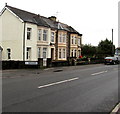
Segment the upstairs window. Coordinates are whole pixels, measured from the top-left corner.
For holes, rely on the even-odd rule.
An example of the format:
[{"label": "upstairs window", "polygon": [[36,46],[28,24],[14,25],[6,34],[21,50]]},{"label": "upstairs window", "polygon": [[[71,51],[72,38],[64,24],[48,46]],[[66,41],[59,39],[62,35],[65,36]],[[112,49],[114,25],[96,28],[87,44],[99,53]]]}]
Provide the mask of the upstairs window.
[{"label": "upstairs window", "polygon": [[72,38],[71,41],[72,39],[71,43],[74,44],[74,37],[72,35]]},{"label": "upstairs window", "polygon": [[59,37],[59,42],[62,42],[62,34],[60,32]]},{"label": "upstairs window", "polygon": [[27,28],[27,40],[30,40],[31,38],[31,36],[32,28]]},{"label": "upstairs window", "polygon": [[55,34],[54,32],[51,32],[51,42],[54,42],[54,38]]},{"label": "upstairs window", "polygon": [[77,44],[77,39],[78,38],[74,37],[75,41],[75,44]]},{"label": "upstairs window", "polygon": [[47,30],[43,30],[43,41],[47,41],[47,37],[48,31]]},{"label": "upstairs window", "polygon": [[63,34],[63,43],[67,42],[66,41],[66,34]]},{"label": "upstairs window", "polygon": [[42,30],[40,28],[38,31],[38,40],[41,40]]},{"label": "upstairs window", "polygon": [[7,58],[10,59],[11,59],[11,49],[8,48],[7,51]]}]

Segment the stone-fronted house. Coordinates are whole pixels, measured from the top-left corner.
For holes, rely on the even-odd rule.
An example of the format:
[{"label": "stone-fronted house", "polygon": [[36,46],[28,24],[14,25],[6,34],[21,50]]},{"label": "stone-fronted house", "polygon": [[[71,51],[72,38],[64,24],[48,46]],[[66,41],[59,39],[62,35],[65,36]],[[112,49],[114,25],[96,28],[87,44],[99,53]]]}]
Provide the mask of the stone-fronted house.
[{"label": "stone-fronted house", "polygon": [[56,21],[56,17],[54,16],[49,17],[45,17],[29,12],[16,8],[6,5],[1,12],[0,17],[0,28],[1,36],[0,45],[3,49],[2,54],[2,60],[7,60],[7,61],[11,60],[18,61],[37,61],[39,57],[44,59],[51,58],[53,62],[54,61],[65,61],[70,57],[74,57],[78,58],[81,54],[82,34],[81,34],[71,27],[66,24]]}]

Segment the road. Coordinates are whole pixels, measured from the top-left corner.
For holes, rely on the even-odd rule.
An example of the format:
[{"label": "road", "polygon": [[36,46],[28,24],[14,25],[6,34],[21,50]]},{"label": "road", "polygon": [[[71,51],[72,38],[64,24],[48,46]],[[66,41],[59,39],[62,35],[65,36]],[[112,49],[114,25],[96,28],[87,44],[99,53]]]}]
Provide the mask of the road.
[{"label": "road", "polygon": [[3,107],[3,112],[106,112],[106,114],[108,114],[114,107],[118,102],[118,73],[120,69],[119,69],[118,65],[105,65],[99,64],[97,65],[85,65],[81,66],[63,67],[53,68],[42,70],[7,70],[3,71],[2,79],[3,87],[3,94],[2,92],[3,98],[3,103],[2,101]]}]

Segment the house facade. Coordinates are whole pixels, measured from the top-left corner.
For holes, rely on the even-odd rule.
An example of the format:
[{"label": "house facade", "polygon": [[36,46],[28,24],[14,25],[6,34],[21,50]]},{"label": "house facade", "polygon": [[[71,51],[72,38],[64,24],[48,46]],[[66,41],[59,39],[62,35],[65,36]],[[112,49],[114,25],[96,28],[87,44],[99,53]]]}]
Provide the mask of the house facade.
[{"label": "house facade", "polygon": [[66,61],[68,57],[74,57],[78,58],[81,54],[82,34],[79,33],[71,27],[65,24],[56,21],[56,17],[53,16],[48,18],[16,8],[6,5],[1,12],[0,17],[0,32],[3,34],[0,34],[1,39],[0,40],[0,45],[2,49],[2,60],[9,61],[9,60],[20,61],[37,61],[39,57],[44,59],[42,60],[46,60],[47,58],[51,58],[53,62],[54,61]]}]

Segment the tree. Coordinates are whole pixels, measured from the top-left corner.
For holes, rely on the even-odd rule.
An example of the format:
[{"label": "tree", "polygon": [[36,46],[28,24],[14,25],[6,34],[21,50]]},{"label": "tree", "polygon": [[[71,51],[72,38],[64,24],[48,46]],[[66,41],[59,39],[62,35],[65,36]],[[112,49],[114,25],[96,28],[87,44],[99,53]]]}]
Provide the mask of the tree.
[{"label": "tree", "polygon": [[[98,44],[97,55],[101,57],[112,56],[115,51],[115,45],[113,45],[113,43],[111,42],[111,40],[109,40],[106,38],[106,40],[103,41],[102,39],[101,42],[99,42],[99,44]],[[114,50],[112,51],[112,50]],[[113,51],[114,51],[114,52]]]},{"label": "tree", "polygon": [[97,48],[96,47],[91,45],[92,44],[86,44],[82,46],[82,56],[93,57],[95,54],[96,56]]}]

